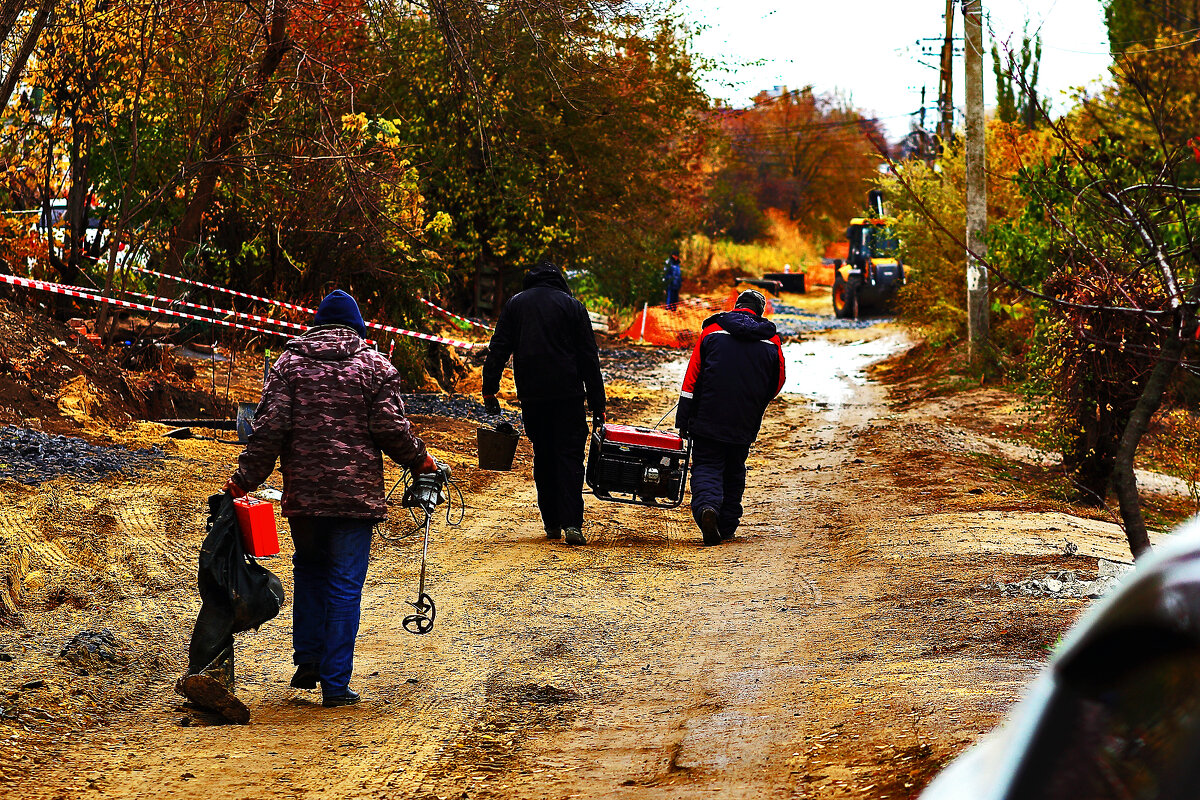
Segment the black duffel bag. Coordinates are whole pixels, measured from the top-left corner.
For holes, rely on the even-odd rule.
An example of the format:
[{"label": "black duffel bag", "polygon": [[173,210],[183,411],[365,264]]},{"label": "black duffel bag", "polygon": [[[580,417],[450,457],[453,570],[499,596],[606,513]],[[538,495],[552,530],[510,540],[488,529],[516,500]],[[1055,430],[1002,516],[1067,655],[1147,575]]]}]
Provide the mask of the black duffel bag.
[{"label": "black duffel bag", "polygon": [[233,718],[244,712],[244,705],[234,714],[224,708],[224,699],[216,703],[210,698],[196,697],[197,690],[221,694],[211,682],[195,681],[185,685],[189,677],[203,675],[212,678],[231,694],[227,701],[241,705],[232,698],[233,675],[233,635],[259,626],[278,615],[285,598],[281,582],[277,576],[245,553],[241,532],[236,519],[232,495],[224,492],[208,497],[209,511],[206,536],[199,555],[198,588],[202,603],[190,641],[188,670],[176,688],[200,704],[220,711]]}]

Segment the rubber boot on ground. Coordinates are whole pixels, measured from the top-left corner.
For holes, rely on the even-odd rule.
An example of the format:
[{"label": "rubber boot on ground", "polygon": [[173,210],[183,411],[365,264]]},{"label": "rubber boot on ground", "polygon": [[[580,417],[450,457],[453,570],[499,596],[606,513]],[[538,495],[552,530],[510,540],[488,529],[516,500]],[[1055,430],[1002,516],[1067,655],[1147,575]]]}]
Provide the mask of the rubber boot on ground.
[{"label": "rubber boot on ground", "polygon": [[234,669],[232,644],[227,649],[200,673],[185,675],[178,680],[175,687],[176,692],[182,695],[198,708],[220,715],[229,721],[238,724],[249,724],[250,712],[247,706],[234,695],[233,690]]}]

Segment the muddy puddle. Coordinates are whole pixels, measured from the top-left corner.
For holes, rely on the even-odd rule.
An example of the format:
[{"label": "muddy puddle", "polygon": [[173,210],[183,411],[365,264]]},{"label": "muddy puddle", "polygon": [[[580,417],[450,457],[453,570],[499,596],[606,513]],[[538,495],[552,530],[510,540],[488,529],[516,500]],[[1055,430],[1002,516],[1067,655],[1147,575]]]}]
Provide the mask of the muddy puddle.
[{"label": "muddy puddle", "polygon": [[781,393],[810,398],[817,405],[836,410],[851,404],[868,381],[866,371],[868,367],[902,350],[911,343],[903,334],[897,332],[849,339],[843,337],[817,337],[803,341],[785,343],[783,349],[787,366],[787,378]]},{"label": "muddy puddle", "polygon": [[[911,345],[911,341],[901,332],[876,326],[868,329],[831,331],[803,341],[787,342],[783,346],[786,363],[786,379],[782,394],[810,399],[815,406],[835,411],[860,402],[863,388],[868,385],[867,368]],[[681,353],[679,357],[661,365],[643,382],[656,388],[676,388],[681,385],[691,353]]]}]

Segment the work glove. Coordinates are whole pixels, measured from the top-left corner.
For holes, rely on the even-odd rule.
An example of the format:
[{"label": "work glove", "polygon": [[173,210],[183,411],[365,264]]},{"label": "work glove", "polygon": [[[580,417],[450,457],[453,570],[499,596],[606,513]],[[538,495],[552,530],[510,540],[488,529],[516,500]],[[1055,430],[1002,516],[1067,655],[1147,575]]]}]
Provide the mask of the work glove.
[{"label": "work glove", "polygon": [[496,396],[492,395],[485,395],[483,399],[486,412],[491,415],[500,415],[502,412],[499,402]]},{"label": "work glove", "polygon": [[408,508],[420,508],[428,514],[432,514],[438,505],[446,502],[447,498],[445,488],[450,479],[450,470],[448,466],[434,461],[434,470],[414,475],[413,483],[408,487],[402,500],[402,506]]},{"label": "work glove", "polygon": [[427,452],[422,462],[410,468],[410,471],[415,475],[426,474],[436,472],[439,466],[435,458]]},{"label": "work glove", "polygon": [[592,414],[592,426],[593,430],[599,430],[605,423],[605,416],[604,412],[597,412]]},{"label": "work glove", "polygon": [[245,497],[248,493],[238,484],[231,477],[227,482],[223,488],[223,491],[229,493],[232,497],[237,498]]}]

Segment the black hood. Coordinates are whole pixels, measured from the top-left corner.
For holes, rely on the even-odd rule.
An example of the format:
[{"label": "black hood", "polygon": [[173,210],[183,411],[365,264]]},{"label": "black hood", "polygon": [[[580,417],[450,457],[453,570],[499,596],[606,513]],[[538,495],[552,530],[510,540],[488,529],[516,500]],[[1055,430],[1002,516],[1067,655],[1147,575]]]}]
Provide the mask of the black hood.
[{"label": "black hood", "polygon": [[528,289],[538,287],[545,287],[560,290],[570,295],[571,291],[561,270],[555,264],[542,262],[528,271],[524,279],[523,288]]},{"label": "black hood", "polygon": [[715,323],[732,335],[736,338],[747,340],[768,340],[775,336],[777,332],[776,327],[771,320],[759,317],[746,310],[736,310],[717,314],[704,321],[704,328]]}]

